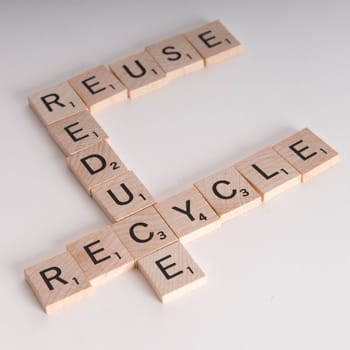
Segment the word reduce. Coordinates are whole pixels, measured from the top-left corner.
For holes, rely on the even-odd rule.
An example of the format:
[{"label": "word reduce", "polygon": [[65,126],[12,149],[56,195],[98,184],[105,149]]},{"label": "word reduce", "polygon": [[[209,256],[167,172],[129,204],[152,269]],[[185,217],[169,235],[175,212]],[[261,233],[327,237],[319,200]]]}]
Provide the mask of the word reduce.
[{"label": "word reduce", "polygon": [[34,266],[25,269],[25,277],[45,311],[50,313],[83,297],[97,284],[131,269],[137,266],[163,303],[175,297],[206,282],[205,274],[182,245],[220,227],[223,222],[255,207],[285,190],[307,180],[335,163],[339,157],[334,150],[308,129],[296,133],[290,137],[196,183],[192,187],[157,204],[142,182],[122,161],[111,147],[108,136],[90,113],[108,104],[139,96],[165,85],[169,81],[235,55],[240,52],[240,44],[218,20],[189,32],[149,46],[143,51],[125,59],[112,63],[109,68],[98,66],[54,87],[37,93],[29,97],[29,104],[48,129],[49,133],[67,157],[68,166],[88,193],[97,202],[112,224],[66,245],[66,251]]}]

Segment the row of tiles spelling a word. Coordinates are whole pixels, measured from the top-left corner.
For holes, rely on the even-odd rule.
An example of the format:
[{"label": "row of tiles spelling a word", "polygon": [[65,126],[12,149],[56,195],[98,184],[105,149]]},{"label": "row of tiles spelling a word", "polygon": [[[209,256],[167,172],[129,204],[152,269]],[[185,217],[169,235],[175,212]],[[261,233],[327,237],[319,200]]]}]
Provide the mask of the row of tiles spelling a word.
[{"label": "row of tiles spelling a word", "polygon": [[228,30],[218,21],[214,21],[194,30],[149,46],[143,51],[124,59],[112,63],[109,68],[102,65],[89,70],[71,79],[56,86],[37,93],[28,98],[30,106],[46,126],[88,109],[91,113],[100,107],[111,103],[116,103],[128,98],[135,98],[163,86],[170,80],[201,69],[210,64],[219,62],[240,52],[240,44]]},{"label": "row of tiles spelling a word", "polygon": [[[93,285],[136,266],[150,284],[161,301],[165,302],[204,283],[207,279],[204,273],[193,260],[182,244],[192,240],[218,227],[221,223],[261,204],[262,200],[267,200],[287,189],[309,179],[336,163],[339,158],[338,153],[308,129],[304,129],[272,147],[263,150],[239,162],[235,165],[210,176],[196,183],[189,189],[156,204],[144,186],[132,172],[126,171],[120,176],[93,189],[92,194],[107,215],[115,223],[67,245],[67,251],[50,259],[25,270],[25,276],[44,309],[49,313],[86,295]],[[99,148],[95,146],[84,154],[80,161],[80,167],[89,169],[87,173],[92,178],[97,174],[105,171],[101,164],[96,168],[85,160],[94,155],[103,165],[115,160],[110,153],[105,153],[100,143]],[[84,185],[92,184],[87,178]]]}]

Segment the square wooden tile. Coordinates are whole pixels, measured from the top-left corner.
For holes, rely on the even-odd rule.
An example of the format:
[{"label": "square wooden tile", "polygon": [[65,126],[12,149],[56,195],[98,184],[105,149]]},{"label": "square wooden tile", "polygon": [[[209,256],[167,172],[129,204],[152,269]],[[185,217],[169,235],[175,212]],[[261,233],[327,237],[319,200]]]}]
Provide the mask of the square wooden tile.
[{"label": "square wooden tile", "polygon": [[253,185],[263,198],[264,201],[270,199],[289,188],[294,186],[301,182],[301,176],[295,169],[271,148],[267,148],[241,161],[235,165],[236,169]]},{"label": "square wooden tile", "polygon": [[306,181],[316,175],[334,165],[339,161],[339,154],[310,130],[305,128],[277,144],[272,148],[277,152],[302,174],[302,181]]},{"label": "square wooden tile", "polygon": [[146,47],[146,49],[157,62],[166,74],[167,78],[172,79],[177,78],[204,68],[204,60],[182,34],[177,36]]},{"label": "square wooden tile", "polygon": [[191,188],[169,198],[155,205],[155,207],[160,214],[179,238],[181,242],[185,243],[193,240],[219,227],[220,225],[219,217],[195,187],[191,187]]},{"label": "square wooden tile", "polygon": [[50,135],[66,156],[68,156],[104,140],[108,139],[108,136],[88,111],[83,111],[71,117],[66,118],[48,126],[48,130]]},{"label": "square wooden tile", "polygon": [[123,174],[127,169],[123,163],[111,147],[108,142],[102,141],[79,152],[67,158],[67,165],[89,194],[91,193],[91,189],[95,186],[103,183]]},{"label": "square wooden tile", "polygon": [[175,243],[164,248],[146,257],[139,260],[138,267],[145,278],[149,283],[161,301],[164,303],[168,302],[206,283],[207,279],[205,274],[195,262],[183,246],[179,243]]},{"label": "square wooden tile", "polygon": [[71,304],[87,295],[91,286],[84,274],[77,263],[69,253],[65,252],[26,269],[24,272],[26,280],[31,287],[38,300],[45,311],[49,314]]},{"label": "square wooden tile", "polygon": [[88,110],[86,106],[67,82],[64,82],[51,88],[46,89],[36,93],[28,97],[29,104],[32,109],[46,126],[63,119],[83,111]]},{"label": "square wooden tile", "polygon": [[129,98],[135,98],[141,96],[165,85],[167,82],[166,76],[158,64],[148,52],[144,51],[127,58],[115,62],[110,65],[111,70],[117,77],[127,87]]},{"label": "square wooden tile", "polygon": [[99,283],[104,280],[110,279],[122,273],[130,270],[134,267],[135,261],[121,242],[111,226],[108,226],[100,230],[82,237],[78,240],[67,244],[67,249],[78,263],[92,285]]},{"label": "square wooden tile", "polygon": [[219,20],[207,24],[185,34],[186,37],[204,59],[207,66],[211,64],[217,63],[240,53],[241,47],[239,42],[225,27]]},{"label": "square wooden tile", "polygon": [[113,222],[117,222],[124,218],[133,214],[151,205],[155,202],[152,196],[141,181],[131,170],[114,179],[94,187],[91,192],[93,197],[109,219]]},{"label": "square wooden tile", "polygon": [[261,204],[261,197],[243,176],[242,177],[234,167],[230,167],[195,183],[195,187],[199,190],[204,197],[219,216],[222,221],[226,221],[244,212],[254,208]]},{"label": "square wooden tile", "polygon": [[104,66],[100,65],[81,74],[70,79],[69,83],[84,102],[92,113],[93,113],[102,108],[111,104],[118,103],[127,99],[128,97],[126,87],[113,75],[111,71]]},{"label": "square wooden tile", "polygon": [[161,248],[177,241],[177,238],[170,228],[153,207],[149,207],[113,225],[113,228],[124,245],[135,259],[138,260],[143,257],[148,255]]}]

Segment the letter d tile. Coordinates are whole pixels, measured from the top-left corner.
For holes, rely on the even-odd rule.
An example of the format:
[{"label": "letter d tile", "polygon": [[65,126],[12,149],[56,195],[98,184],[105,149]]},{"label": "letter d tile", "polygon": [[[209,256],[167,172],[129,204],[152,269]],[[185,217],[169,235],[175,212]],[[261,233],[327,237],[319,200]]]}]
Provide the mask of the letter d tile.
[{"label": "letter d tile", "polygon": [[110,180],[124,173],[127,169],[120,159],[109,144],[108,142],[103,141],[83,150],[67,158],[68,166],[89,194],[91,194],[91,189],[95,186]]}]

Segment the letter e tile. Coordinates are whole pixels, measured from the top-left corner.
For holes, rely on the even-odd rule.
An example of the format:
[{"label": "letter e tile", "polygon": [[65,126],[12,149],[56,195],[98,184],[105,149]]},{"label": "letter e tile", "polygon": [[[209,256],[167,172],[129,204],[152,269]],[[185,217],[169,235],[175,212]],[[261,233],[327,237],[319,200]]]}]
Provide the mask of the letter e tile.
[{"label": "letter e tile", "polygon": [[74,242],[67,244],[67,249],[72,255],[78,263],[86,275],[89,281],[93,285],[95,285],[103,280],[106,280],[114,277],[124,272],[131,270],[134,266],[134,260],[118,238],[111,225],[100,230],[85,236]]},{"label": "letter e tile", "polygon": [[50,125],[48,129],[50,135],[65,154],[67,156],[71,155],[77,152],[108,138],[108,136],[95,120],[93,116],[88,111],[84,111],[73,116],[69,117]]},{"label": "letter e tile", "polygon": [[196,49],[204,59],[206,66],[220,62],[230,57],[237,55],[241,50],[240,44],[237,40],[224,26],[219,20],[212,22],[185,34],[186,37],[189,41]]},{"label": "letter e tile", "polygon": [[108,105],[128,99],[127,90],[123,84],[113,75],[111,71],[104,66],[100,65],[68,80],[70,84],[87,106],[92,113]]},{"label": "letter e tile", "polygon": [[28,268],[24,271],[26,280],[31,287],[38,300],[45,311],[45,312],[49,314],[73,303],[86,296],[91,286],[77,263],[69,253],[65,252],[50,259]]},{"label": "letter e tile", "polygon": [[180,243],[175,243],[164,248],[140,260],[138,266],[139,269],[145,278],[149,283],[161,301],[164,303],[168,302],[206,283],[207,279],[204,273],[194,261],[190,255]]},{"label": "letter e tile", "polygon": [[306,128],[305,128],[274,146],[273,149],[285,159],[295,168],[301,173],[303,182],[309,179],[332,166],[339,161],[339,154],[316,135]]},{"label": "letter e tile", "polygon": [[195,239],[219,227],[220,225],[219,217],[195,187],[190,188],[155,205],[156,209],[172,229],[179,238],[182,243],[186,243]]},{"label": "letter e tile", "polygon": [[282,192],[296,185],[301,182],[301,176],[294,168],[271,148],[267,148],[241,161],[234,166],[255,188],[263,198],[264,201],[272,198]]}]

